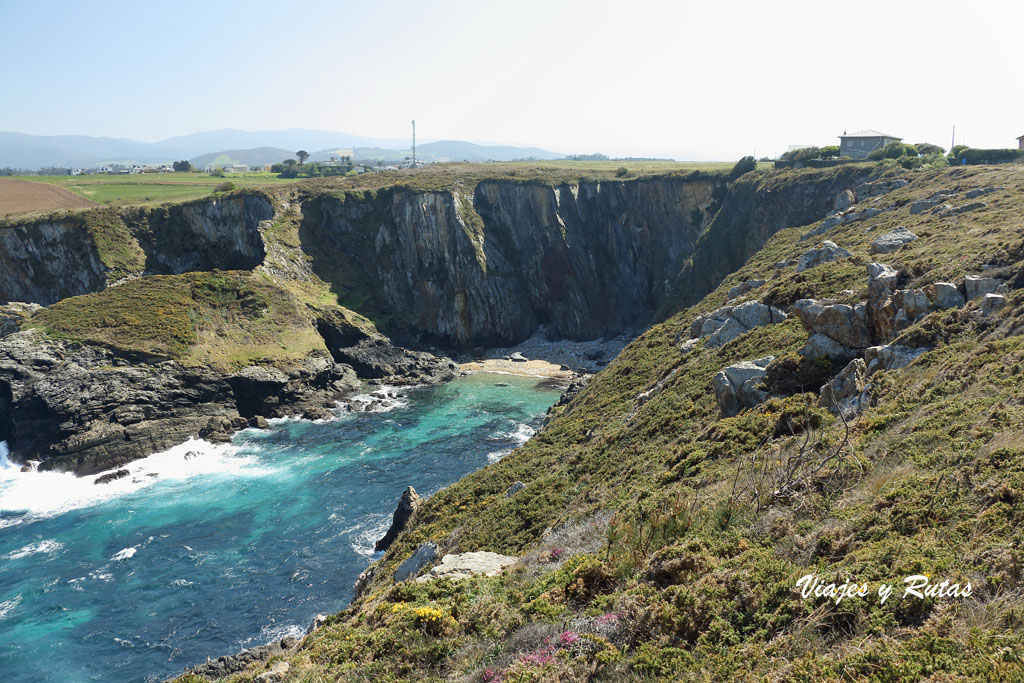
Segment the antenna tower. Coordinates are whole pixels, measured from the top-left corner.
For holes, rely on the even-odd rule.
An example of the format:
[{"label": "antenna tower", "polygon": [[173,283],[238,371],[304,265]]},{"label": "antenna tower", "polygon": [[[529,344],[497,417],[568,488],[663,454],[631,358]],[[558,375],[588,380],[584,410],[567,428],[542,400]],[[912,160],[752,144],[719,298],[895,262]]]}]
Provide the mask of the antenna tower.
[{"label": "antenna tower", "polygon": [[415,126],[415,120],[412,120],[412,151],[413,165],[415,168],[416,162],[416,149]]}]

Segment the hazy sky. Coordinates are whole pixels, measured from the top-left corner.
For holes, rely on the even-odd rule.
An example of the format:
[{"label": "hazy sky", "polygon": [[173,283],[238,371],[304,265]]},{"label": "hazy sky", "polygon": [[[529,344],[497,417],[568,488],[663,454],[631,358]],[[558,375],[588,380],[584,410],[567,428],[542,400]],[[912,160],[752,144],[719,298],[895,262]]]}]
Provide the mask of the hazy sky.
[{"label": "hazy sky", "polygon": [[867,128],[948,147],[952,125],[957,124],[958,140],[977,147],[1009,147],[1024,133],[1024,51],[1019,37],[1024,2],[864,2],[604,1],[463,0],[424,2],[205,1],[139,2],[0,0],[0,130],[40,134],[82,134],[154,141],[200,130],[314,128],[378,137],[405,137],[415,117],[420,139],[455,139],[537,145],[557,151],[720,159],[777,154],[793,143],[836,144],[839,133]]}]

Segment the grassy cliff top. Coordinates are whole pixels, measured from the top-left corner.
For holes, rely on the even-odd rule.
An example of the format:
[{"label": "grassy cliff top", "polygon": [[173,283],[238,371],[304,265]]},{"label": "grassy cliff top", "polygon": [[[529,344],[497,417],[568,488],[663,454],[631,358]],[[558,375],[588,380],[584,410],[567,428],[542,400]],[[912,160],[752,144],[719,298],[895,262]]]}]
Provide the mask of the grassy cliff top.
[{"label": "grassy cliff top", "polygon": [[[240,271],[213,271],[133,279],[96,293],[66,299],[36,312],[27,326],[39,328],[54,337],[99,345],[135,356],[154,359],[174,359],[186,365],[206,365],[225,370],[235,369],[256,362],[286,363],[316,351],[326,352],[323,341],[313,325],[302,299],[262,274]],[[373,326],[367,321],[360,319],[368,328]]]},{"label": "grassy cliff top", "polygon": [[[721,418],[710,385],[716,371],[739,360],[793,354],[808,338],[796,319],[751,330],[719,348],[679,352],[693,316],[724,304],[727,288],[751,277],[768,281],[750,296],[787,309],[800,297],[830,297],[854,303],[865,296],[868,262],[882,261],[902,270],[908,287],[985,272],[1019,285],[1024,278],[1023,173],[1011,166],[906,173],[910,185],[860,203],[883,212],[802,242],[800,236],[818,223],[783,230],[701,302],[654,327],[632,343],[533,439],[497,464],[478,471],[431,497],[380,563],[368,593],[310,637],[287,659],[297,679],[529,681],[626,680],[1009,680],[1024,677],[1024,619],[1019,608],[1024,582],[1024,299],[1015,288],[1001,312],[983,317],[978,304],[929,314],[903,332],[896,342],[932,348],[907,368],[872,375],[873,404],[848,425],[817,404],[819,382],[731,417]],[[499,577],[392,585],[390,574],[422,541],[438,542],[441,553],[485,550],[520,555],[520,565]],[[830,582],[894,583],[898,592],[883,605],[875,596],[840,601],[800,597],[795,581],[811,572]],[[901,598],[902,578],[913,573],[973,585],[971,598]],[[851,251],[852,257],[799,272],[775,263],[797,258],[825,238]],[[956,207],[980,200],[987,205],[958,215],[910,214],[911,203],[944,190],[955,192],[945,200]],[[770,494],[794,456],[822,465],[785,499]],[[901,224],[920,237],[897,252],[872,256],[869,242]],[[1001,187],[973,201],[965,193],[987,187]],[[505,490],[518,479],[527,487],[510,498]]]}]

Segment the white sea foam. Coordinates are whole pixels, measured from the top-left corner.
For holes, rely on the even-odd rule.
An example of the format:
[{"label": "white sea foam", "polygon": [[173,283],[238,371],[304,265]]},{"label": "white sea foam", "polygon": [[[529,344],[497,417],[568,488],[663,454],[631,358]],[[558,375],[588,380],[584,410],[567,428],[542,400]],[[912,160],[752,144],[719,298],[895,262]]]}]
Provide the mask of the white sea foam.
[{"label": "white sea foam", "polygon": [[353,539],[350,546],[357,554],[369,558],[376,554],[375,547],[376,542],[384,536],[390,526],[393,515],[385,513],[364,515],[357,524],[344,530],[342,533],[355,532]]},{"label": "white sea foam", "polygon": [[346,400],[354,413],[362,412],[383,413],[408,405],[408,399],[406,393],[407,389],[388,385],[382,385],[370,393],[353,396]]},{"label": "white sea foam", "polygon": [[12,612],[21,601],[22,597],[20,594],[9,600],[0,602],[0,619],[2,619]]},{"label": "white sea foam", "polygon": [[137,552],[137,546],[131,546],[118,551],[115,555],[111,557],[111,561],[121,561],[129,559],[133,557]]},{"label": "white sea foam", "polygon": [[167,450],[130,463],[122,468],[130,471],[128,475],[100,485],[94,484],[96,476],[78,477],[70,473],[50,472],[22,472],[8,461],[6,444],[0,441],[0,516],[6,515],[6,519],[0,519],[0,528],[20,523],[21,518],[11,517],[11,513],[21,513],[28,520],[51,517],[72,510],[92,506],[122,495],[139,491],[153,485],[156,481],[183,480],[202,475],[230,475],[263,476],[275,470],[260,466],[259,459],[253,455],[239,455],[239,447],[229,444],[213,444],[204,440],[191,438],[185,442]]},{"label": "white sea foam", "polygon": [[516,448],[526,443],[532,436],[536,434],[536,430],[525,423],[519,423],[515,429],[497,434],[496,438],[501,440],[508,439],[513,441],[517,444],[512,448],[507,448],[491,452],[487,454],[488,461],[492,464],[497,462],[509,454]]},{"label": "white sea foam", "polygon": [[305,634],[305,628],[297,624],[286,624],[280,625],[274,624],[270,624],[262,627],[259,639],[261,643],[271,643],[279,641],[285,637],[302,638]]},{"label": "white sea foam", "polygon": [[49,554],[60,550],[64,545],[56,540],[48,539],[37,542],[28,544],[3,556],[4,559],[12,560],[19,559],[32,555],[39,554]]}]

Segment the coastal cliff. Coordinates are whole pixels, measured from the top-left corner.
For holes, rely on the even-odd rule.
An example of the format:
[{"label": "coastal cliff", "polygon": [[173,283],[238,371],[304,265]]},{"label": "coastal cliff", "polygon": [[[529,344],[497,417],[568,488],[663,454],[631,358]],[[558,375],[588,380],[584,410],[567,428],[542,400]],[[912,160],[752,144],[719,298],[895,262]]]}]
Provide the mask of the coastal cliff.
[{"label": "coastal cliff", "polygon": [[[1024,582],[1019,547],[1024,509],[1022,375],[1024,371],[1024,238],[1020,226],[1022,178],[1016,166],[902,170],[883,163],[748,176],[737,181],[680,272],[665,306],[681,309],[645,331],[576,395],[553,408],[544,427],[523,447],[424,500],[382,557],[362,574],[352,606],[313,624],[314,630],[272,666],[245,664],[248,677],[284,671],[291,677],[469,680],[891,679],[1020,679],[1022,635],[1018,601]],[[443,578],[444,566],[482,552],[518,558],[498,575]],[[869,585],[868,595],[836,600],[839,585]],[[800,590],[800,580],[832,588],[833,594]],[[908,579],[931,591],[900,595]]]},{"label": "coastal cliff", "polygon": [[415,336],[458,349],[521,342],[543,324],[562,337],[585,340],[645,325],[668,294],[669,284],[691,252],[698,237],[717,210],[727,187],[724,178],[698,176],[551,185],[486,179],[474,188],[423,192],[398,187],[366,193],[319,194],[304,203],[300,237],[315,270],[346,301],[365,314],[380,319],[387,332]]},{"label": "coastal cliff", "polygon": [[[150,209],[103,209],[0,224],[4,268],[0,273],[0,299],[46,306],[38,310],[18,304],[5,316],[4,333],[25,332],[0,340],[0,440],[8,440],[14,460],[42,459],[44,467],[87,473],[118,465],[194,436],[226,435],[258,418],[302,413],[318,415],[357,386],[357,378],[403,383],[444,381],[454,375],[454,364],[433,354],[397,346],[462,350],[520,342],[545,325],[549,334],[580,341],[640,329],[707,286],[781,228],[825,215],[836,193],[862,180],[865,173],[840,170],[777,177],[755,172],[734,181],[723,175],[696,173],[623,180],[526,180],[491,177],[463,183],[457,177],[434,187],[396,186],[364,191],[333,191],[314,186],[290,194],[250,191]],[[92,387],[108,388],[90,399]]]}]

